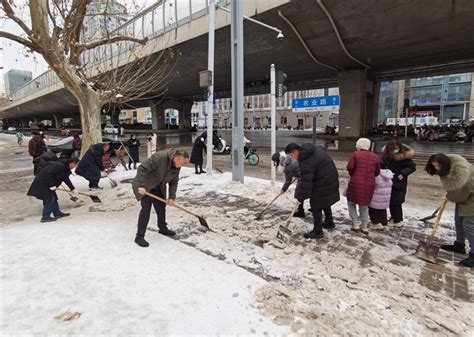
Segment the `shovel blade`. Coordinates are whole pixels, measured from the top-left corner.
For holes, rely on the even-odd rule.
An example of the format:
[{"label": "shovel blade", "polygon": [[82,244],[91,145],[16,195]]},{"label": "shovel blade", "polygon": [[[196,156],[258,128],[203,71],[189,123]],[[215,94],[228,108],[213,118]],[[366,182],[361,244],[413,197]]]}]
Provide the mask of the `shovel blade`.
[{"label": "shovel blade", "polygon": [[415,257],[416,256],[421,259],[435,264],[437,263],[437,258],[439,253],[440,247],[432,245],[430,245],[426,242],[420,241],[415,253]]},{"label": "shovel blade", "polygon": [[99,197],[94,195],[90,195],[91,200],[95,203],[101,203],[101,201]]},{"label": "shovel blade", "polygon": [[208,229],[210,229],[206,220],[202,217],[198,217],[199,221],[200,221],[200,225]]},{"label": "shovel blade", "polygon": [[277,235],[277,238],[280,239],[284,240],[290,238],[292,234],[292,231],[288,228],[282,225],[280,225],[279,228]]},{"label": "shovel blade", "polygon": [[70,196],[70,200],[77,203],[79,202],[79,199],[75,196]]},{"label": "shovel blade", "polygon": [[262,220],[263,218],[263,212],[262,214],[261,212],[257,214],[255,220]]},{"label": "shovel blade", "polygon": [[118,186],[118,183],[113,179],[109,178],[109,181],[112,188],[114,188]]}]

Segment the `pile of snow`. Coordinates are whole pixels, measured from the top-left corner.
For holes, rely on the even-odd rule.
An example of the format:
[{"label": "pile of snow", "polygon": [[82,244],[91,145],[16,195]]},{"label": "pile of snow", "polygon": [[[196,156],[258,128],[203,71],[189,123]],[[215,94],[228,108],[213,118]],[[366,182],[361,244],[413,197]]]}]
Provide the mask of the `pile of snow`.
[{"label": "pile of snow", "polygon": [[[260,222],[255,220],[255,215],[280,189],[271,187],[269,181],[247,177],[244,185],[231,181],[230,173],[196,176],[188,167],[182,170],[176,202],[206,217],[213,232],[204,230],[197,219],[174,208],[167,208],[167,223],[178,233],[176,242],[149,230],[146,237],[152,246],[146,249],[140,248],[133,243],[139,206],[131,191],[130,179],[134,177],[136,171],[122,171],[120,167],[110,176],[121,184],[113,190],[105,178],[100,181],[105,190],[97,193],[104,203],[94,205],[86,199],[80,207],[72,210],[72,216],[50,224],[39,224],[39,215],[3,229],[2,255],[5,262],[2,276],[3,310],[2,326],[5,333],[63,333],[182,334],[249,333],[364,334],[378,335],[403,331],[408,334],[468,334],[474,332],[474,304],[454,299],[443,291],[430,290],[419,281],[426,264],[412,256],[418,239],[406,238],[402,243],[397,229],[373,233],[368,238],[350,233],[345,197],[332,208],[338,227],[319,241],[303,239],[302,234],[312,228],[311,217],[293,220],[295,236],[287,242],[276,240],[278,226],[284,223],[291,211],[293,200],[291,190],[280,198]],[[426,216],[426,209],[405,206],[409,226],[403,230],[409,231],[418,226],[414,219]],[[452,240],[452,212],[447,212],[440,234],[443,240]],[[60,324],[52,318],[66,311],[83,313],[77,320]],[[79,190],[87,190],[87,182],[80,177],[74,177],[73,182]],[[469,272],[448,263],[440,267],[470,276]],[[156,217],[153,212],[148,228],[156,230]]]}]

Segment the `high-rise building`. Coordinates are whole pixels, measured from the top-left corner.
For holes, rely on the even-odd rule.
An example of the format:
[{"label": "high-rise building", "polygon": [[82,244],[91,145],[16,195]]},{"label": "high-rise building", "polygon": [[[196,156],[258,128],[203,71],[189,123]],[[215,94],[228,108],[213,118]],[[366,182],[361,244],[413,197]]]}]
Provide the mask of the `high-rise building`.
[{"label": "high-rise building", "polygon": [[84,29],[82,39],[83,37],[84,42],[89,42],[100,39],[109,34],[121,25],[127,21],[127,8],[120,3],[114,0],[94,0],[88,5],[86,18],[84,20]]},{"label": "high-rise building", "polygon": [[32,80],[32,72],[30,71],[19,70],[15,69],[11,69],[4,74],[5,91],[6,95],[8,95],[24,85]]}]

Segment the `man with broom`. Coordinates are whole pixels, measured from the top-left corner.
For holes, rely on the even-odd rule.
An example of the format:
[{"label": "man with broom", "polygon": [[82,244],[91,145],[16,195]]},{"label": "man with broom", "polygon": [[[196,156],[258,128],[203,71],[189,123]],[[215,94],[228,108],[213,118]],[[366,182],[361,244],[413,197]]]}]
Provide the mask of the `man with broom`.
[{"label": "man with broom", "polygon": [[[166,221],[166,205],[173,206],[176,194],[179,178],[180,168],[188,163],[189,155],[185,150],[166,149],[155,153],[138,167],[137,174],[132,184],[133,190],[136,197],[141,203],[141,208],[138,221],[135,243],[141,247],[148,247],[149,243],[144,239],[150,216],[151,206],[153,206],[157,214],[159,233],[168,236],[174,236],[176,233],[168,228]],[[166,204],[148,195],[147,192],[166,200]],[[167,193],[167,184],[168,186],[168,196]]]}]

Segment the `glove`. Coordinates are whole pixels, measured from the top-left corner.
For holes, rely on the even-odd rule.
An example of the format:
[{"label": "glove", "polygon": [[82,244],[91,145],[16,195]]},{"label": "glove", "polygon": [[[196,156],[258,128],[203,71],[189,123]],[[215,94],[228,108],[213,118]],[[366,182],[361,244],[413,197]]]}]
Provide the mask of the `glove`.
[{"label": "glove", "polygon": [[56,186],[53,186],[49,188],[51,191],[55,191],[56,190]]}]

